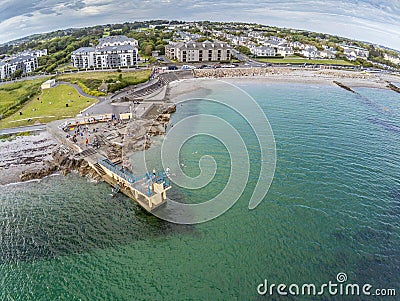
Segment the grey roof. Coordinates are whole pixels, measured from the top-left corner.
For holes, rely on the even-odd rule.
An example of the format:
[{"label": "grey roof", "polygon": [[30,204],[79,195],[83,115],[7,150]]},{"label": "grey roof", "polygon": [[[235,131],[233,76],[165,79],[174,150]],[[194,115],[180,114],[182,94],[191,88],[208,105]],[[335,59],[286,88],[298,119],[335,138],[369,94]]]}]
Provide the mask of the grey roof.
[{"label": "grey roof", "polygon": [[230,49],[231,47],[230,45],[224,42],[218,42],[220,41],[214,42],[207,41],[203,42],[197,42],[192,41],[188,42],[180,42],[173,45],[169,45],[169,47],[184,49],[205,49],[222,48]]},{"label": "grey roof", "polygon": [[125,51],[134,50],[135,48],[134,46],[130,45],[119,45],[117,46],[113,46],[97,47],[96,50],[97,52],[102,51]]},{"label": "grey roof", "polygon": [[12,58],[8,61],[7,62],[11,64],[13,64],[29,60],[34,59],[35,59],[35,57],[31,55],[23,55],[16,57]]},{"label": "grey roof", "polygon": [[80,48],[72,52],[74,54],[82,53],[93,52],[95,51],[95,48],[91,47],[83,47],[81,48]]},{"label": "grey roof", "polygon": [[274,48],[266,46],[260,46],[262,47],[258,47],[256,48],[264,51],[275,50]]},{"label": "grey roof", "polygon": [[124,42],[125,41],[136,41],[135,39],[126,37],[127,36],[121,35],[117,35],[119,36],[110,36],[102,38],[99,39],[99,45],[106,43]]}]

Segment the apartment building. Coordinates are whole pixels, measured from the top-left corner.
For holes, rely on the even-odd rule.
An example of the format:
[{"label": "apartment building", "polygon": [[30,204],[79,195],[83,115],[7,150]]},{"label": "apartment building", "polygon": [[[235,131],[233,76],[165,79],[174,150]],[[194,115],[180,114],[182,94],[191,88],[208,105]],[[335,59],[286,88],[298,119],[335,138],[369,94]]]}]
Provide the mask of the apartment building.
[{"label": "apartment building", "polygon": [[212,42],[208,41],[202,42],[187,42],[171,43],[165,47],[165,53],[168,58],[177,60],[180,62],[208,62],[227,61],[231,60],[232,50],[231,46],[224,42]]},{"label": "apartment building", "polygon": [[131,67],[137,65],[138,55],[138,41],[134,39],[123,36],[111,36],[99,39],[99,44],[95,47],[83,47],[74,51],[71,56],[71,61],[73,66],[79,69],[92,68],[92,67],[99,68],[108,68]]},{"label": "apartment building", "polygon": [[37,67],[38,69],[38,62],[37,57],[30,55],[18,55],[18,56],[7,58],[0,62],[0,78],[3,79],[9,78],[18,70],[22,70],[22,74],[24,75],[33,72]]}]

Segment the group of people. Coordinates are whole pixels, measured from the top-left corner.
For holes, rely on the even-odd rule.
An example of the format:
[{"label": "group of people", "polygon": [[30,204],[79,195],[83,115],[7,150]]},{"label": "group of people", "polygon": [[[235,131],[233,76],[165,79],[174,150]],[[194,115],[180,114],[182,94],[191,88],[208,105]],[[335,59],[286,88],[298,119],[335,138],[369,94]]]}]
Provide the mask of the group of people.
[{"label": "group of people", "polygon": [[98,127],[97,129],[95,128],[91,130],[90,129],[87,125],[81,125],[77,124],[75,128],[72,135],[68,134],[67,134],[66,138],[68,139],[69,138],[73,141],[71,142],[77,143],[79,138],[82,140],[84,140],[85,146],[88,147],[90,142],[91,133],[95,133],[99,131]]}]

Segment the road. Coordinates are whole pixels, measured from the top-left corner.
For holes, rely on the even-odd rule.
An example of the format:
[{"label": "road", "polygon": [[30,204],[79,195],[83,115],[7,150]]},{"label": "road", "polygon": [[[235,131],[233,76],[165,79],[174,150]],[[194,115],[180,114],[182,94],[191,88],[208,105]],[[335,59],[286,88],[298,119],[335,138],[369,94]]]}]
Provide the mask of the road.
[{"label": "road", "polygon": [[242,61],[246,63],[244,64],[250,67],[263,67],[266,65],[263,63],[258,62],[254,60],[253,60],[246,55],[237,51],[238,50],[232,50],[232,54],[240,61]]},{"label": "road", "polygon": [[9,128],[1,130],[0,131],[0,136],[4,135],[17,134],[23,132],[34,132],[46,130],[46,125],[44,124],[39,124],[41,125],[25,126],[23,127]]}]

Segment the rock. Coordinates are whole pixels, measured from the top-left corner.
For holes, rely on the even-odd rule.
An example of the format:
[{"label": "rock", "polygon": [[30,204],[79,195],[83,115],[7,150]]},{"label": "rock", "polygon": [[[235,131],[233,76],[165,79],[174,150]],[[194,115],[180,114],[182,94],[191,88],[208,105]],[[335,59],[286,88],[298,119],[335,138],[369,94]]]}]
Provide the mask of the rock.
[{"label": "rock", "polygon": [[55,148],[52,152],[52,156],[53,160],[47,161],[45,163],[42,167],[36,167],[28,170],[24,172],[19,176],[22,181],[26,181],[34,179],[40,179],[52,174],[53,172],[59,171],[65,176],[73,171],[77,171],[80,176],[92,176],[98,179],[102,179],[89,165],[87,161],[81,158],[76,158],[76,153],[70,149],[64,146],[60,145]]},{"label": "rock", "polygon": [[21,181],[27,181],[37,179],[41,179],[45,177],[50,175],[56,171],[56,168],[49,168],[48,166],[44,166],[42,167],[38,167],[27,170],[23,172],[22,173],[20,176]]},{"label": "rock", "polygon": [[170,105],[166,106],[166,105],[163,106],[158,110],[160,114],[171,114],[176,112],[176,105],[174,104]]}]

